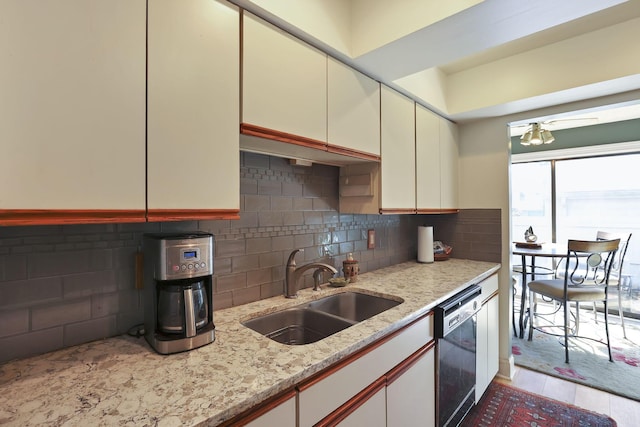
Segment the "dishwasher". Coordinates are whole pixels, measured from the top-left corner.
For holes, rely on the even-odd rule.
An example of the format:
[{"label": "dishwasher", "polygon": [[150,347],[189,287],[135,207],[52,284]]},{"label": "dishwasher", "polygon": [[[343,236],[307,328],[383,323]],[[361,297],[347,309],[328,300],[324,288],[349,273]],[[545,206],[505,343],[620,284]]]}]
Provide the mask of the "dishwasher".
[{"label": "dishwasher", "polygon": [[475,398],[476,372],[476,343],[477,325],[476,314],[480,310],[482,301],[480,286],[472,285],[434,308],[434,314],[436,346],[436,416],[439,427],[448,426],[457,426],[473,406]]}]

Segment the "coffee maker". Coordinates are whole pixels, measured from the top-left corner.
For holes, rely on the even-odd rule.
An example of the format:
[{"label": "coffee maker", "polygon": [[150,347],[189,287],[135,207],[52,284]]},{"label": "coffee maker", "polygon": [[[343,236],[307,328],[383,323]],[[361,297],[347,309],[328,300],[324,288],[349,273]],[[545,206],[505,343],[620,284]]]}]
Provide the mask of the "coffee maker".
[{"label": "coffee maker", "polygon": [[214,271],[213,262],[213,234],[199,232],[186,234],[145,234],[143,244],[143,261],[145,337],[151,346],[160,354],[168,354],[186,351],[206,345],[215,340],[215,327],[213,321],[213,300],[212,277]]}]

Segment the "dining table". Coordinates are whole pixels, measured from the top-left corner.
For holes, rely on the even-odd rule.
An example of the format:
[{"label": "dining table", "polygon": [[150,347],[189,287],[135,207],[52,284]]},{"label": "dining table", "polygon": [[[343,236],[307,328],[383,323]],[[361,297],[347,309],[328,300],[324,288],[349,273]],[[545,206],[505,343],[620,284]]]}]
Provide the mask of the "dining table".
[{"label": "dining table", "polygon": [[515,312],[512,315],[512,321],[515,335],[523,339],[527,321],[527,312],[531,309],[527,307],[527,277],[531,275],[531,280],[535,280],[537,274],[551,275],[555,272],[552,269],[536,266],[536,258],[561,258],[567,256],[567,244],[551,243],[520,243],[514,242],[512,249],[512,254],[521,256],[521,266],[520,270],[522,278],[521,287],[520,313],[519,314],[518,328],[516,331]]}]

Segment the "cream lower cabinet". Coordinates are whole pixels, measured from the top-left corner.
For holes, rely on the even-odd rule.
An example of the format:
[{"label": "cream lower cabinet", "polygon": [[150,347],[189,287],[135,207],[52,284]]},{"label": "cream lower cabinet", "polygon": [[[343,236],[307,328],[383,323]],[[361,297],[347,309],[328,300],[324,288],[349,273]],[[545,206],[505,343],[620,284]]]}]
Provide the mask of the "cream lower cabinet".
[{"label": "cream lower cabinet", "polygon": [[327,138],[327,55],[296,38],[247,12],[243,12],[242,80],[242,126],[249,125],[267,133],[287,134],[306,138],[326,144]]},{"label": "cream lower cabinet", "polygon": [[424,213],[450,211],[458,210],[458,160],[457,129],[456,125],[438,116],[421,105],[416,105],[416,206],[418,213]]},{"label": "cream lower cabinet", "polygon": [[[335,420],[340,420],[344,414],[350,414],[352,408],[367,411],[358,404],[368,400],[382,390],[384,394],[385,375],[427,343],[433,339],[433,316],[428,315],[390,337],[371,350],[346,361],[339,367],[329,369],[328,372],[306,381],[298,386],[299,426],[326,425],[335,425]],[[380,411],[380,405],[367,406],[374,413],[373,417],[384,417],[384,413]],[[361,413],[357,418],[369,416]]]},{"label": "cream lower cabinet", "polygon": [[214,0],[155,0],[149,2],[148,33],[147,199],[149,220],[238,218],[239,208],[239,54],[239,39],[234,34],[239,34],[239,10],[227,2]]},{"label": "cream lower cabinet", "polygon": [[233,425],[245,425],[248,427],[272,427],[276,426],[281,427],[296,427],[296,395],[294,391],[285,395],[272,404],[268,409],[262,412],[256,417],[252,417],[252,419],[245,424],[245,422],[239,422]]},{"label": "cream lower cabinet", "polygon": [[386,399],[387,427],[405,427],[419,424],[420,426],[427,427],[435,426],[436,419],[435,414],[435,406],[436,402],[435,393],[436,388],[435,379],[435,346],[427,345],[420,350],[399,367],[399,372],[387,375]]},{"label": "cream lower cabinet", "polygon": [[0,4],[2,35],[0,39],[0,94],[0,139],[3,148],[0,157],[0,225],[19,225],[51,223],[116,222],[144,221],[145,197],[145,44],[146,1],[142,0],[61,0],[45,2],[37,0],[3,0]]},{"label": "cream lower cabinet", "polygon": [[360,427],[364,426],[371,427],[386,427],[386,413],[385,388],[379,388],[377,392],[363,401],[358,403],[358,407],[351,412],[343,419],[326,425],[334,425],[342,427]]},{"label": "cream lower cabinet", "polygon": [[381,179],[380,213],[414,213],[416,208],[416,197],[415,126],[415,102],[399,93],[383,85],[381,91]]},{"label": "cream lower cabinet", "polygon": [[497,373],[499,368],[499,297],[497,293],[498,287],[498,275],[493,275],[481,283],[483,295],[487,295],[481,309],[477,315],[477,333],[476,356],[476,390],[475,401],[478,402]]}]

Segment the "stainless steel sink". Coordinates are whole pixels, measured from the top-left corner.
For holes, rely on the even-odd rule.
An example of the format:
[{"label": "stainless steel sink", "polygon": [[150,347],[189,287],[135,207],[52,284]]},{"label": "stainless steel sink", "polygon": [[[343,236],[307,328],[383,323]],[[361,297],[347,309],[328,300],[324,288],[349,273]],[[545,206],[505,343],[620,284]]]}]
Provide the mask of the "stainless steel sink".
[{"label": "stainless steel sink", "polygon": [[292,345],[302,345],[312,343],[338,332],[354,324],[355,323],[322,312],[316,311],[303,307],[296,307],[269,314],[243,322],[244,325],[275,341],[285,344]]},{"label": "stainless steel sink", "polygon": [[348,291],[329,296],[291,308],[268,314],[243,322],[243,325],[275,341],[289,345],[302,345],[315,342],[334,334],[346,328],[398,305],[402,301],[352,291]]},{"label": "stainless steel sink", "polygon": [[359,322],[365,320],[400,304],[401,302],[394,300],[368,294],[353,292],[344,292],[325,297],[316,301],[312,302],[308,305],[309,308],[338,316],[352,321]]}]

